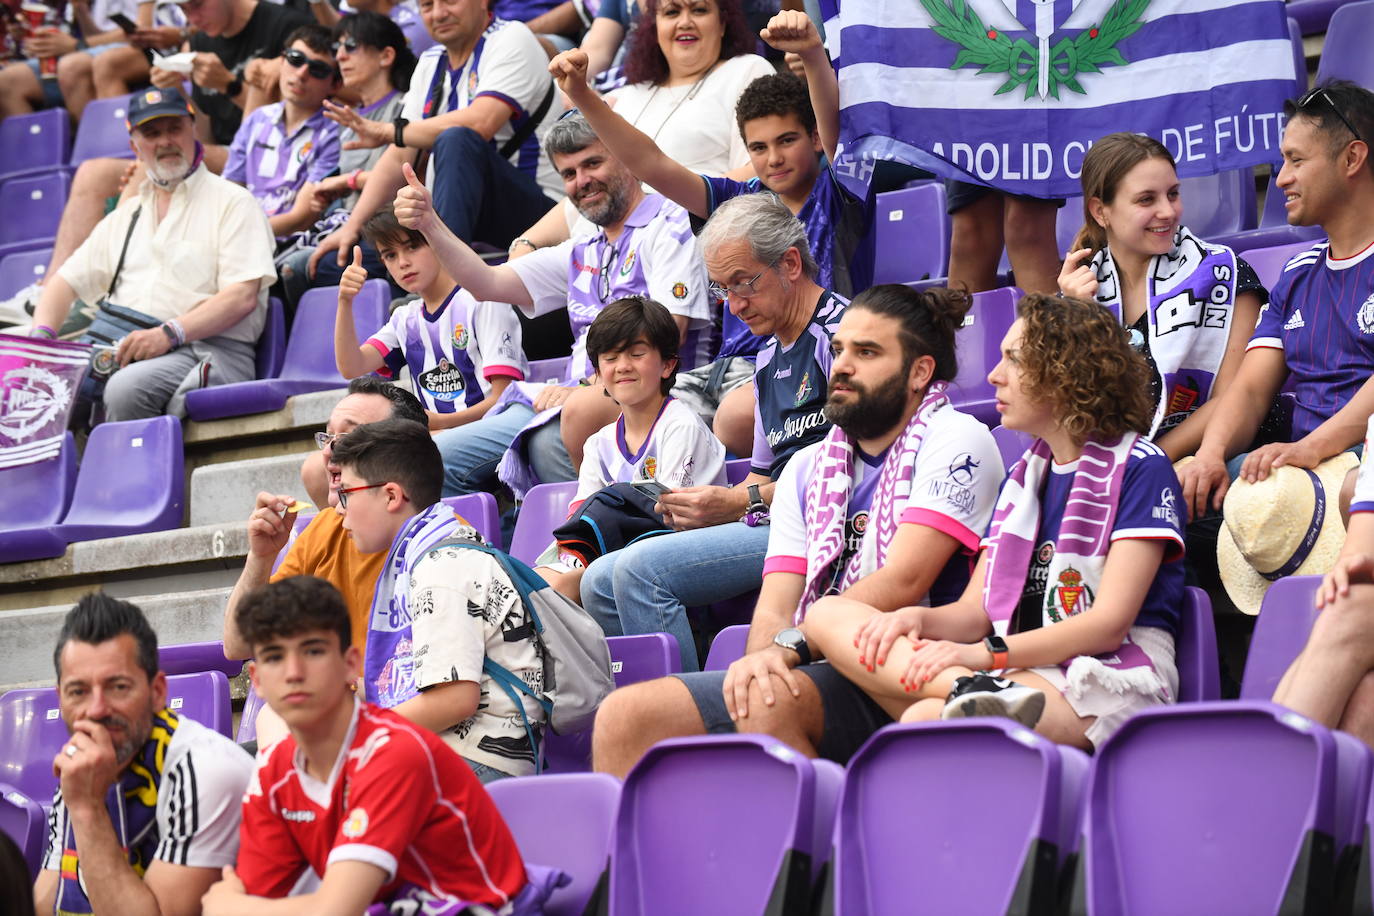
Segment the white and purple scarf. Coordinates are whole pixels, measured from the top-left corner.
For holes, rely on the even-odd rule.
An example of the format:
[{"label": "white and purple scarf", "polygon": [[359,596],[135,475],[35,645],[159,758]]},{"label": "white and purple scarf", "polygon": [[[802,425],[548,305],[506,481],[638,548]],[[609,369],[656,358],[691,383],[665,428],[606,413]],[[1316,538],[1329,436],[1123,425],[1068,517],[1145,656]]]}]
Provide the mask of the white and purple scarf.
[{"label": "white and purple scarf", "polygon": [[[1235,306],[1237,275],[1236,255],[1227,247],[1205,243],[1183,226],[1178,226],[1169,253],[1152,258],[1147,270],[1147,316],[1149,351],[1162,380],[1161,400],[1156,406],[1149,434],[1151,440],[1181,422],[1208,399],[1225,353]],[[1092,262],[1098,283],[1096,300],[1122,320],[1121,282],[1108,248],[1098,251]]]},{"label": "white and purple scarf", "polygon": [[[1050,563],[1042,606],[1042,626],[1046,627],[1089,609],[1099,589],[1117,513],[1126,463],[1139,434],[1129,433],[1114,441],[1088,440],[1079,459],[1056,539],[1054,556]],[[984,584],[984,606],[997,635],[1004,637],[1023,594],[1041,520],[1041,497],[1052,458],[1050,446],[1038,438],[1011,472],[998,498],[987,538],[987,562]],[[1066,660],[1061,664],[1074,684],[1076,669],[1119,691],[1168,692],[1147,654],[1128,637],[1114,653]]]},{"label": "white and purple scarf", "polygon": [[[851,438],[835,425],[820,445],[806,488],[804,503],[806,534],[806,586],[793,618],[799,624],[808,608],[820,597],[826,581],[831,577],[831,567],[845,549],[845,525],[854,484],[855,447]],[[850,558],[838,581],[841,591],[882,566],[909,496],[914,468],[929,420],[938,410],[949,409],[946,381],[931,383],[921,403],[885,457],[871,503],[867,524],[859,548]]]}]

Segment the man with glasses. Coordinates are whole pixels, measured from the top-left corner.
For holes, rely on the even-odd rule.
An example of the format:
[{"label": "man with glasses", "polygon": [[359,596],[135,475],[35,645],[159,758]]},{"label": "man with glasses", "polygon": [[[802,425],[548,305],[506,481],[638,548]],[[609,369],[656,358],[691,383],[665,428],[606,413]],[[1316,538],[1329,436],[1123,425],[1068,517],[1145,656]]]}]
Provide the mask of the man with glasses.
[{"label": "man with glasses", "polygon": [[[1220,509],[1231,480],[1239,476],[1252,483],[1267,479],[1271,469],[1287,465],[1310,469],[1345,450],[1358,450],[1374,407],[1374,220],[1374,93],[1347,81],[1331,81],[1284,107],[1289,118],[1281,147],[1284,161],[1275,183],[1285,196],[1289,224],[1322,227],[1329,237],[1289,260],[1263,311],[1236,376],[1222,396],[1194,460],[1180,470],[1184,496],[1194,520],[1212,509]],[[1290,441],[1266,444],[1244,454],[1281,387],[1295,395]]]},{"label": "man with glasses", "polygon": [[246,186],[261,203],[277,239],[313,226],[327,200],[314,192],[316,184],[337,171],[340,153],[340,127],[324,113],[323,103],[341,84],[341,74],[333,58],[331,34],[324,27],[314,24],[298,27],[288,38],[278,81],[282,100],[256,109],[244,119],[232,142],[222,177]]},{"label": "man with glasses", "polygon": [[[428,191],[409,170],[409,183],[396,195],[395,214],[402,225],[422,231],[448,274],[479,299],[514,304],[529,318],[566,308],[574,338],[570,367],[562,385],[511,384],[501,400],[483,419],[436,435],[445,463],[445,496],[492,488],[497,462],[528,424],[528,452],[521,443],[504,465],[502,478],[521,493],[534,483],[575,479],[585,438],[617,418],[618,406],[604,395],[585,351],[586,332],[598,313],[613,300],[638,294],[658,301],[675,317],[681,337],[681,366],[687,370],[712,358],[714,346],[703,263],[685,210],[657,194],[646,194],[628,169],[611,155],[579,113],[561,118],[546,135],[544,147],[577,210],[600,231],[522,256],[503,265],[491,267],[440,220]],[[566,402],[582,407],[583,431],[574,438],[553,419]]]}]

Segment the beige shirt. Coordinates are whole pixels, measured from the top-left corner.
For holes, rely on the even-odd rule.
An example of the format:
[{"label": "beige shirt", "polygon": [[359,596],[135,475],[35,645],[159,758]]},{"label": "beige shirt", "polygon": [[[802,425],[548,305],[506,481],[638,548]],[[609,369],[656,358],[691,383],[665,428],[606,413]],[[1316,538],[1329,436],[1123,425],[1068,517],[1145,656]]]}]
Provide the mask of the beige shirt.
[{"label": "beige shirt", "polygon": [[181,316],[206,299],[233,283],[261,279],[258,308],[220,336],[251,343],[256,341],[264,325],[269,286],[276,280],[273,256],[275,242],[266,215],[248,190],[211,173],[202,164],[172,192],[172,198],[164,219],[157,221],[154,185],[145,180],[142,192],[107,215],[57,272],[85,302],[95,303],[105,296],[135,211],[143,209],[131,237],[117,288],[109,295],[112,303],[137,310],[163,320]]}]

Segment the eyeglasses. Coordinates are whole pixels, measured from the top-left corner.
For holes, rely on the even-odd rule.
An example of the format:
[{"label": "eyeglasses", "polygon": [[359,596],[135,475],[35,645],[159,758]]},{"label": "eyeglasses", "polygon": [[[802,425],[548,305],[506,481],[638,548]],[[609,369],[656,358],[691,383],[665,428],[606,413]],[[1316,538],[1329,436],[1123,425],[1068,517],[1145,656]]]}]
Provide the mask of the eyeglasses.
[{"label": "eyeglasses", "polygon": [[318,432],[314,434],[314,440],[318,447],[323,450],[342,437],[345,433],[336,433]]},{"label": "eyeglasses", "polygon": [[1327,106],[1350,132],[1355,140],[1368,143],[1356,129],[1339,108],[1325,87],[1320,87],[1310,91],[1297,102],[1296,109],[1301,111],[1309,106],[1315,101],[1319,100],[1324,101]]},{"label": "eyeglasses", "polygon": [[724,300],[729,294],[743,298],[749,298],[758,294],[756,284],[763,275],[776,266],[779,260],[775,260],[752,278],[741,282],[726,286],[713,282],[708,285],[709,292],[717,299]]},{"label": "eyeglasses", "polygon": [[345,50],[351,54],[356,52],[360,46],[359,41],[353,36],[348,36],[332,43],[331,50],[336,57],[341,50]]},{"label": "eyeglasses", "polygon": [[387,482],[382,482],[371,484],[348,488],[342,488],[337,491],[339,508],[346,510],[348,503],[348,494],[360,491],[373,489],[385,486]]},{"label": "eyeglasses", "polygon": [[305,66],[309,75],[317,79],[331,79],[337,77],[338,71],[336,66],[321,60],[311,58],[298,49],[293,48],[283,52],[282,56],[289,67],[298,68]]},{"label": "eyeglasses", "polygon": [[602,259],[597,276],[599,300],[605,304],[609,299],[612,285],[612,273],[617,262],[618,252],[618,246],[608,244],[603,246]]}]

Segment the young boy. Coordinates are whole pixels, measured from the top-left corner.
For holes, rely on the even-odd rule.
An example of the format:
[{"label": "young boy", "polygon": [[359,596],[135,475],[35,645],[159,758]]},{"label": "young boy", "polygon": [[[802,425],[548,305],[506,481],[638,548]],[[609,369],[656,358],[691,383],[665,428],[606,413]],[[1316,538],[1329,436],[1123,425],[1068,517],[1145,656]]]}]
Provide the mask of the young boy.
[{"label": "young boy", "polygon": [[438,261],[423,234],[399,225],[390,206],[385,206],[365,223],[362,231],[397,285],[421,298],[396,309],[389,322],[359,347],[351,304],[367,279],[360,247],[354,246],[353,260],[340,279],[335,335],[336,362],[342,376],[350,379],[375,371],[391,378],[408,365],[417,394],[427,410],[430,430],[448,429],[481,419],[495,403],[510,382],[524,380],[528,366],[522,347],[521,326],[511,305],[478,301],[455,283]]},{"label": "young boy", "polygon": [[302,576],[283,580],[252,591],[237,607],[236,624],[254,654],[249,673],[256,691],[284,721],[290,734],[259,752],[257,770],[245,794],[237,869],[228,869],[202,900],[206,916],[262,913],[263,898],[287,897],[308,869],[321,879],[315,892],[296,898],[297,912],[360,913],[376,900],[465,901],[500,909],[519,895],[527,880],[518,849],[498,810],[464,761],[431,731],[356,697],[351,688],[360,671],[361,653],[351,644],[348,613],[338,591],[322,579]]},{"label": "young boy", "polygon": [[[670,488],[725,484],[725,448],[693,411],[669,396],[676,374],[679,332],[671,313],[660,303],[640,296],[615,300],[598,314],[588,330],[586,352],[609,397],[619,405],[622,416],[587,438],[576,494],[570,512],[598,490],[615,483],[651,477]],[[553,548],[544,555],[551,561],[537,569],[543,578],[567,597],[580,603],[581,566],[570,558],[560,556],[555,562]]]}]

